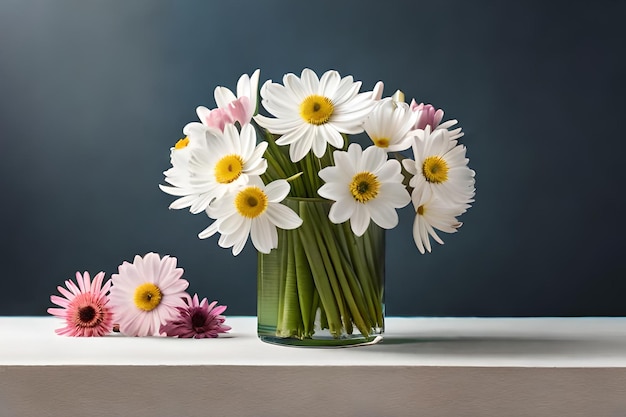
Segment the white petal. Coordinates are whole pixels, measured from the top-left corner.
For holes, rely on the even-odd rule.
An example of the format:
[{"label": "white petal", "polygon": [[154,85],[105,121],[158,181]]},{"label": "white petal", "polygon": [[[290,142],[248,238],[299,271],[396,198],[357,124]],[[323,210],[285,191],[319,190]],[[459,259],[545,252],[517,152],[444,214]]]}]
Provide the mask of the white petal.
[{"label": "white petal", "polygon": [[221,218],[222,221],[219,223],[218,228],[220,234],[232,234],[241,228],[244,222],[244,218],[237,214]]},{"label": "white petal", "polygon": [[327,183],[332,182],[346,183],[350,180],[353,175],[352,172],[346,174],[340,167],[336,166],[329,166],[324,168],[318,172],[318,176],[322,179]]},{"label": "white petal", "polygon": [[183,189],[176,187],[167,186],[159,184],[159,188],[164,192],[171,195],[178,196],[185,196],[189,194],[190,194],[190,190],[184,189]]},{"label": "white petal", "polygon": [[302,224],[302,219],[290,208],[284,205],[275,203],[269,206],[266,212],[268,218],[273,224],[282,229],[289,230],[294,229],[298,227]]},{"label": "white petal", "polygon": [[411,197],[405,187],[402,183],[386,183],[380,190],[379,194],[376,199],[391,207],[398,208],[404,207],[411,201]]},{"label": "white petal", "polygon": [[[398,225],[398,216],[396,210],[381,199],[377,198],[368,202],[367,205],[372,221],[382,228],[387,229],[391,229]],[[407,195],[408,198],[408,192]]]},{"label": "white petal", "polygon": [[338,170],[342,173],[346,182],[351,181],[353,176],[358,172],[357,167],[360,155],[355,155],[351,156],[348,152],[344,151],[334,151],[333,156],[335,161],[335,165]]},{"label": "white petal", "polygon": [[285,87],[285,92],[291,95],[296,101],[299,104],[308,96],[313,92],[307,89],[305,85],[301,81],[295,74],[290,73],[283,76],[283,83]]},{"label": "white petal", "polygon": [[[360,145],[356,143],[352,143],[348,148],[347,152],[347,156],[350,162],[349,162],[352,167],[354,167],[354,173],[357,173],[363,171],[362,164],[361,166],[362,149]],[[338,164],[336,160],[336,165]]]},{"label": "white petal", "polygon": [[368,228],[370,220],[370,215],[368,210],[363,203],[357,203],[353,214],[350,219],[350,223],[352,231],[358,236],[362,236]]},{"label": "white petal", "polygon": [[351,194],[349,188],[346,183],[342,182],[327,182],[318,189],[318,194],[322,197],[331,200],[336,201],[353,199]]},{"label": "white petal", "polygon": [[243,239],[235,243],[232,247],[232,254],[235,256],[237,256],[243,249],[244,248],[247,241],[247,237],[246,239]]},{"label": "white petal", "polygon": [[376,146],[369,146],[363,151],[361,159],[361,163],[359,171],[363,171],[374,172],[380,169],[384,165],[387,160],[387,153],[383,149]]},{"label": "white petal", "polygon": [[262,253],[269,253],[272,248],[272,232],[271,230],[274,226],[270,224],[269,220],[264,216],[260,216],[252,220],[250,234],[253,244],[258,251]]},{"label": "white petal", "polygon": [[313,129],[308,129],[310,130],[305,131],[305,135],[298,140],[291,144],[289,150],[290,158],[292,162],[297,162],[303,159],[310,150],[312,146],[315,133],[314,133]]},{"label": "white petal", "polygon": [[372,99],[376,100],[380,100],[382,97],[384,88],[384,84],[382,81],[378,81],[372,91]]},{"label": "white petal", "polygon": [[413,230],[412,228],[414,241],[420,253],[424,254],[425,250],[424,245],[421,238],[422,234],[420,231],[421,226],[422,228],[421,222],[420,215],[416,214],[413,225]]},{"label": "white petal", "polygon": [[290,132],[285,134],[276,140],[276,144],[281,146],[285,145],[289,145],[298,141],[301,141],[303,137],[307,136],[311,128],[309,124],[305,124]]},{"label": "white petal", "polygon": [[390,159],[380,166],[377,170],[373,172],[378,178],[382,182],[402,182],[403,178],[401,171],[401,167],[400,162],[394,159]]},{"label": "white petal", "polygon": [[237,99],[233,92],[227,88],[221,86],[217,86],[214,91],[214,95],[215,101],[218,107],[223,108],[227,107],[229,103]]},{"label": "white petal", "polygon": [[352,199],[347,200],[341,200],[334,203],[331,207],[329,213],[329,218],[333,223],[338,224],[342,223],[346,221],[351,218],[355,211],[358,203]]},{"label": "white petal", "polygon": [[269,118],[265,116],[261,115],[254,116],[254,120],[269,131],[273,133],[280,134],[285,134],[297,128],[302,125],[302,119],[298,117],[299,118]]},{"label": "white petal", "polygon": [[268,142],[260,142],[254,149],[254,150],[250,156],[249,155],[248,161],[256,161],[256,162],[260,161],[268,146]]},{"label": "white petal", "polygon": [[202,239],[208,238],[212,236],[218,231],[219,221],[215,221],[201,232],[198,235],[199,238]]},{"label": "white petal", "polygon": [[[319,87],[319,80],[315,72],[308,68],[304,68],[301,74],[302,85],[309,94],[320,94]],[[332,72],[331,70],[327,72]]]},{"label": "white petal", "polygon": [[326,124],[320,126],[320,133],[325,139],[329,144],[336,148],[342,148],[344,144],[344,138],[337,130],[332,128]]},{"label": "white petal", "polygon": [[312,144],[312,148],[313,152],[317,158],[321,158],[325,153],[327,148],[327,142],[325,137],[321,134],[323,132],[319,131],[321,132],[316,132],[316,133],[313,137]]},{"label": "white petal", "polygon": [[341,79],[340,74],[336,71],[326,71],[322,76],[320,80],[319,87],[319,91],[320,95],[327,97],[333,97],[338,89]]},{"label": "white petal", "polygon": [[204,125],[202,123],[196,122],[191,122],[184,126],[182,132],[187,136],[198,136],[203,137],[208,128]]},{"label": "white petal", "polygon": [[276,203],[282,201],[288,194],[290,190],[290,184],[285,180],[280,179],[272,182],[265,187],[265,193],[267,197],[269,202]]},{"label": "white petal", "polygon": [[[251,124],[245,124],[241,129],[239,136],[240,141],[241,145],[241,154],[244,158],[248,158],[255,148],[256,142],[256,136],[254,128]],[[266,143],[267,142],[261,142]]]}]

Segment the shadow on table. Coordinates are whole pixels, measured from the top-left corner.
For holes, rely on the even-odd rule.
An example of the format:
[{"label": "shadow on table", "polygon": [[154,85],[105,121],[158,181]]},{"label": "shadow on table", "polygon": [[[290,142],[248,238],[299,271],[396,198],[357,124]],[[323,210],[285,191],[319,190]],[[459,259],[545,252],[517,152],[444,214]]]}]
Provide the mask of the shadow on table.
[{"label": "shadow on table", "polygon": [[544,336],[540,337],[506,336],[500,337],[491,335],[483,337],[478,336],[444,337],[402,337],[386,336],[379,344],[367,348],[368,351],[377,351],[384,353],[443,356],[448,355],[472,355],[476,356],[491,355],[541,355],[561,353],[586,355],[590,354],[611,356],[616,355],[622,355],[626,348],[626,336],[619,337],[587,339],[572,337],[556,337]]}]

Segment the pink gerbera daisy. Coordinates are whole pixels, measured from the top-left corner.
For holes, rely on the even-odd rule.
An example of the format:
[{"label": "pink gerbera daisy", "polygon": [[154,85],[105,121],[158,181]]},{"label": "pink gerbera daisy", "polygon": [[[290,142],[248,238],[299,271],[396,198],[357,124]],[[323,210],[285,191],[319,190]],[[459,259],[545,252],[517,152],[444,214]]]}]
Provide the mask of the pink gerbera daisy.
[{"label": "pink gerbera daisy", "polygon": [[115,320],[119,325],[120,333],[131,336],[160,336],[159,330],[161,325],[177,316],[178,312],[177,307],[185,307],[183,297],[190,297],[185,291],[189,284],[187,280],[181,279],[184,269],[176,267],[178,259],[166,255],[162,259],[157,253],[148,253],[143,258],[137,255],[132,263],[124,262],[119,267],[118,274],[113,274],[110,298],[110,303],[115,312]]},{"label": "pink gerbera daisy", "polygon": [[56,287],[63,297],[51,295],[51,302],[62,308],[49,308],[46,312],[66,320],[66,326],[55,330],[56,334],[71,336],[102,336],[110,333],[113,327],[113,319],[112,312],[108,304],[109,300],[107,294],[111,286],[111,279],[103,284],[105,272],[98,272],[92,283],[88,271],[83,274],[76,272],[76,279],[78,286],[70,280],[64,281],[67,289],[60,286]]},{"label": "pink gerbera daisy", "polygon": [[225,317],[220,315],[226,310],[227,306],[217,306],[217,300],[209,304],[206,297],[200,302],[196,293],[191,300],[186,298],[187,306],[183,307],[178,307],[179,316],[161,326],[160,332],[170,336],[182,338],[217,338],[219,333],[224,333],[232,329],[230,326],[224,325]]}]

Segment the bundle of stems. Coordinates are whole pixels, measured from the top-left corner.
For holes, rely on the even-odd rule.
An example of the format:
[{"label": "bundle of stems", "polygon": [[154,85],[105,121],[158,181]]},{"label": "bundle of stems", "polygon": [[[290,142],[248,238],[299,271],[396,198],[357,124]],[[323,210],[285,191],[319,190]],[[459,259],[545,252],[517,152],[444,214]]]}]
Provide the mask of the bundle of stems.
[{"label": "bundle of stems", "polygon": [[268,162],[268,168],[264,179],[266,183],[278,178],[287,178],[291,184],[291,194],[283,203],[293,209],[303,219],[303,224],[296,230],[278,230],[279,238],[278,247],[269,254],[259,254],[259,324],[275,324],[275,336],[282,338],[307,339],[313,337],[317,330],[326,330],[332,338],[340,338],[355,334],[355,330],[364,337],[382,331],[383,324],[384,254],[384,230],[372,222],[363,236],[357,237],[352,231],[348,222],[334,225],[327,216],[333,202],[319,197],[317,191],[322,184],[318,174],[319,170],[334,163],[330,149],[319,159],[310,152],[303,160],[295,163],[290,160],[286,148],[276,145],[274,136],[264,133],[269,145],[265,155]]}]

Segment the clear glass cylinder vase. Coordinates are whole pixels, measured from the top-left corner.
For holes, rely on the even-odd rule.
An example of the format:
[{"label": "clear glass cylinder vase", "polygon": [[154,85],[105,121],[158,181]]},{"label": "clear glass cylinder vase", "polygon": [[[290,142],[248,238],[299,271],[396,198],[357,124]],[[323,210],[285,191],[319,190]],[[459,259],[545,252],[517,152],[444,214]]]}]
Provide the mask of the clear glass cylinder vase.
[{"label": "clear glass cylinder vase", "polygon": [[267,254],[258,254],[258,335],[261,340],[271,343],[298,346],[346,346],[375,343],[382,339],[384,323],[385,232],[372,222],[363,236],[357,237],[351,230],[349,222],[334,225],[327,217],[332,202],[323,199],[289,198],[283,202],[300,215],[304,223],[296,230],[278,230],[278,247]]}]

